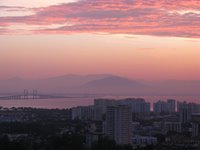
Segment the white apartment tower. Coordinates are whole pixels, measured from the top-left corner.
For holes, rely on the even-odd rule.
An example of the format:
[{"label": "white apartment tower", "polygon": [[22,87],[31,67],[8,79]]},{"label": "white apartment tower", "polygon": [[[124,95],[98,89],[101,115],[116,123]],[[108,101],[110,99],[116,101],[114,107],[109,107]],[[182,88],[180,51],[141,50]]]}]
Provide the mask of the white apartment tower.
[{"label": "white apartment tower", "polygon": [[116,106],[111,106],[107,107],[106,112],[105,129],[105,135],[109,137],[111,139],[115,140],[117,144],[123,145],[132,143],[131,142],[131,139],[132,135],[131,130],[132,116],[131,107],[126,105],[120,105]]}]

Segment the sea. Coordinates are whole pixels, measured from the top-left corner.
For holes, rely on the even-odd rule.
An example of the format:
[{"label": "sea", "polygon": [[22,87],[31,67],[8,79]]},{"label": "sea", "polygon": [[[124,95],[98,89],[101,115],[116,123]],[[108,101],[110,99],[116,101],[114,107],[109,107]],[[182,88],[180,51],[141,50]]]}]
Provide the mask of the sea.
[{"label": "sea", "polygon": [[200,103],[200,96],[107,96],[105,97],[89,97],[69,98],[51,99],[31,99],[13,100],[0,100],[0,107],[8,108],[17,107],[28,107],[35,108],[54,109],[65,109],[74,107],[79,106],[86,106],[93,105],[94,103],[94,99],[101,98],[106,98],[120,100],[118,99],[131,98],[143,98],[147,101],[151,103],[151,104],[159,100],[176,99],[174,100],[180,101],[184,101],[191,102]]}]

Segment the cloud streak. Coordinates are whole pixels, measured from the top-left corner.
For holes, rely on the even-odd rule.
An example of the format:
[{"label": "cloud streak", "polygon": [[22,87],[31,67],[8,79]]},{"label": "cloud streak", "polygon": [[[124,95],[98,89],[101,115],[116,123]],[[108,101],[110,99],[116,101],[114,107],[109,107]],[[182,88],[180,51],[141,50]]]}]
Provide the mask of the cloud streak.
[{"label": "cloud streak", "polygon": [[[77,2],[57,5],[46,7],[38,8],[31,11],[36,12],[32,15],[24,16],[0,17],[0,26],[6,26],[9,32],[9,25],[22,24],[28,25],[24,30],[31,30],[34,35],[34,33],[57,34],[88,33],[105,33],[116,34],[145,35],[164,36],[183,37],[196,38],[200,38],[200,12],[200,1],[198,0],[151,0],[90,0],[83,0]],[[46,26],[45,28],[41,28],[29,29],[29,25],[39,25]],[[49,25],[59,24],[59,27],[49,28]]]}]

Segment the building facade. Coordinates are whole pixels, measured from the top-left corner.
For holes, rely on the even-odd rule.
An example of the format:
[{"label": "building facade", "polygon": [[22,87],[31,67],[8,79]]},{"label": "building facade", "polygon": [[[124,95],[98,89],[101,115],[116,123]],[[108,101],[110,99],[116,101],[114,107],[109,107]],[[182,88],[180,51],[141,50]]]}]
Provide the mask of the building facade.
[{"label": "building facade", "polygon": [[179,115],[180,122],[182,123],[186,123],[190,121],[192,116],[192,111],[191,107],[188,103],[184,102],[178,102],[177,107]]},{"label": "building facade", "polygon": [[131,107],[126,105],[119,105],[117,106],[111,106],[107,107],[106,112],[105,129],[105,135],[111,139],[116,141],[116,143],[122,145],[126,144],[130,144],[131,142],[132,133],[131,130],[132,120],[132,116]]}]

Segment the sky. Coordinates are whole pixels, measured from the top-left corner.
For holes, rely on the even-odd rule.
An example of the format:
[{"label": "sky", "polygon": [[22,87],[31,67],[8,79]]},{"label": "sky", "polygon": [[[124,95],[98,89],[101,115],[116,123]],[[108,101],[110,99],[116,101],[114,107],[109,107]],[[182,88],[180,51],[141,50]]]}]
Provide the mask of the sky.
[{"label": "sky", "polygon": [[0,79],[5,79],[15,77],[20,77],[34,79],[43,78],[67,74],[100,74],[105,73],[123,76],[134,79],[157,80],[166,80],[170,79],[183,80],[200,80],[200,0],[92,0],[44,0],[40,1],[32,0],[0,0],[0,69],[1,67]]}]

